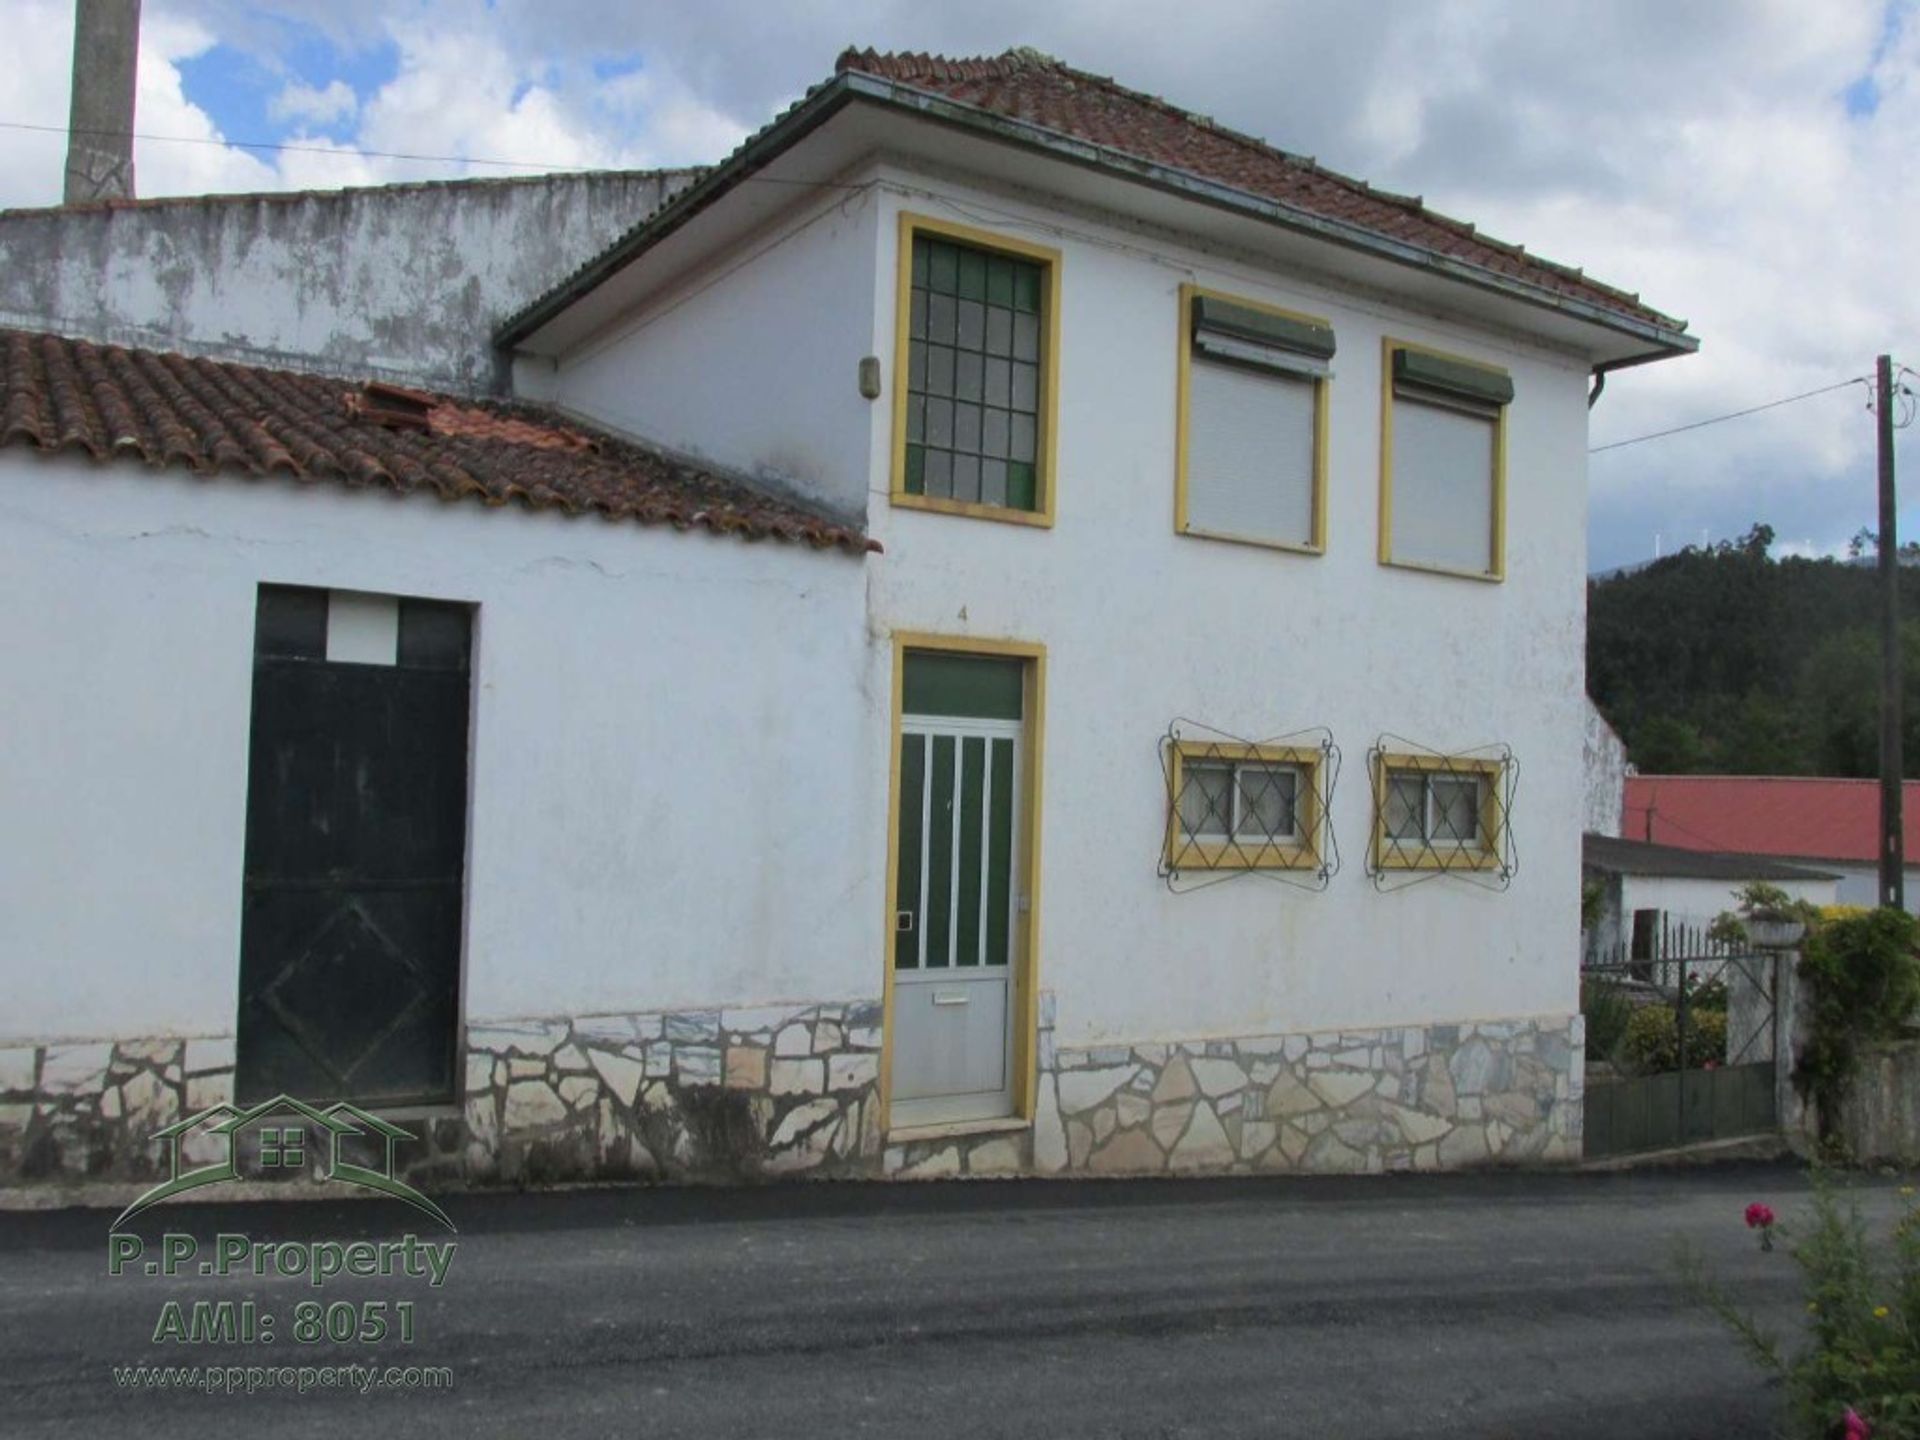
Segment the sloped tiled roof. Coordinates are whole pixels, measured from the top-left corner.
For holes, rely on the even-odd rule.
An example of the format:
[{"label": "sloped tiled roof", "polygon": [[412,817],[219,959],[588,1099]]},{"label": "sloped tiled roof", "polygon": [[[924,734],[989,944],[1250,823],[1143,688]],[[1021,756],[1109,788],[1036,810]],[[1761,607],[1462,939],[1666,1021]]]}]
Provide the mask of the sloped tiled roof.
[{"label": "sloped tiled roof", "polygon": [[856,554],[880,549],[857,528],[681,460],[593,430],[530,405],[481,402],[315,375],[94,343],[49,334],[0,329],[0,446],[26,444],[44,452],[75,451],[99,461],[126,460],[193,471],[333,484],[578,514],[832,547]]},{"label": "sloped tiled roof", "polygon": [[837,59],[837,72],[855,72],[921,90],[1224,185],[1439,254],[1644,322],[1678,331],[1683,324],[1643,304],[1638,297],[1588,279],[1580,271],[1527,254],[1524,249],[1481,234],[1473,226],[1427,209],[1418,198],[1384,192],[1153,97],[1029,50],[1011,50],[997,57],[956,59],[924,54],[848,49]]},{"label": "sloped tiled roof", "polygon": [[851,48],[839,55],[833,77],[813,87],[719,162],[558,283],[500,322],[495,343],[511,348],[545,326],[678,226],[745,181],[856,97],[922,115],[930,108],[916,96],[946,108],[939,118],[1019,143],[1066,144],[1097,168],[1141,179],[1143,167],[1161,178],[1190,177],[1271,217],[1273,206],[1358,247],[1377,248],[1399,263],[1435,265],[1463,280],[1524,288],[1535,303],[1584,305],[1593,319],[1633,330],[1668,354],[1696,348],[1684,324],[1628,294],[1425,207],[1420,198],[1383,191],[1151,96],[1025,48],[969,60]]},{"label": "sloped tiled roof", "polygon": [[1819,881],[1836,878],[1831,873],[1789,864],[1769,857],[1746,854],[1725,854],[1587,833],[1582,838],[1582,868],[1602,873],[1735,882]]},{"label": "sloped tiled roof", "polygon": [[[1879,829],[1879,781],[1839,778],[1634,775],[1627,778],[1621,827],[1627,837],[1685,849],[1865,864],[1877,864]],[[1920,781],[1907,781],[1904,788],[1903,822],[1906,855],[1920,858]]]}]

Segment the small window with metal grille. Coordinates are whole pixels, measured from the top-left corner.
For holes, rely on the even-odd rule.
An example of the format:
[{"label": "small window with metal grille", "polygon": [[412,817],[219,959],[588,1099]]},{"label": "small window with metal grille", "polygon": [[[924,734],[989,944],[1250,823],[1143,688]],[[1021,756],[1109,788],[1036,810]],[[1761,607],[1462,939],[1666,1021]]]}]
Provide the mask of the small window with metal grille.
[{"label": "small window with metal grille", "polygon": [[1514,767],[1510,753],[1450,755],[1381,748],[1372,753],[1375,819],[1372,852],[1372,871],[1490,872],[1509,879],[1514,867],[1509,820]]},{"label": "small window with metal grille", "polygon": [[1169,743],[1170,799],[1165,864],[1168,870],[1317,869],[1321,863],[1317,838],[1320,801],[1318,781],[1323,752],[1318,749],[1176,738]]}]

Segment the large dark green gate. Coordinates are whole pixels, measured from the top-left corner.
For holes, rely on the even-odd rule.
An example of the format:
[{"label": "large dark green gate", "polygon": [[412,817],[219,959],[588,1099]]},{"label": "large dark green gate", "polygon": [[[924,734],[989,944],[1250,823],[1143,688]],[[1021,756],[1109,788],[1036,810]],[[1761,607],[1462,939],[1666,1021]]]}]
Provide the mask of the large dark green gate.
[{"label": "large dark green gate", "polygon": [[242,1103],[284,1092],[306,1100],[431,1101],[454,1096],[465,839],[470,626],[467,607],[401,598],[385,661],[329,659],[329,591],[262,586],[255,646],[236,1060],[237,1087]]},{"label": "large dark green gate", "polygon": [[1713,1141],[1763,1136],[1778,1130],[1776,1048],[1777,957],[1769,954],[1715,953],[1704,945],[1701,953],[1628,958],[1582,967],[1582,1009],[1586,1019],[1588,1070],[1584,1095],[1585,1155],[1591,1158],[1664,1150]]}]

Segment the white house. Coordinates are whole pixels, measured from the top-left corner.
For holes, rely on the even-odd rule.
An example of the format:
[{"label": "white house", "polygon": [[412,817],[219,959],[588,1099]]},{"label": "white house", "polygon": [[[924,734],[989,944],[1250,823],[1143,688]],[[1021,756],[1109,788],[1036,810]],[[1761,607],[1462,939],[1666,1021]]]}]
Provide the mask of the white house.
[{"label": "white house", "polygon": [[1586,957],[1591,960],[1625,959],[1629,954],[1699,954],[1705,949],[1706,933],[1720,915],[1737,910],[1742,889],[1757,883],[1775,886],[1793,899],[1824,907],[1838,903],[1840,877],[1833,873],[1750,855],[1713,853],[1642,842],[1590,832],[1583,837],[1583,867],[1588,885],[1600,887],[1592,923],[1586,934]]},{"label": "white house", "polygon": [[1392,196],[1030,51],[959,62],[849,51],[831,79],[497,330],[513,404],[218,362],[190,335],[171,356],[98,344],[58,317],[0,338],[0,714],[1,1160],[11,1178],[147,1174],[150,1130],[218,1100],[354,1100],[423,1133],[414,1178],[450,1182],[617,1175],[1067,1173],[1428,1168],[1578,1155],[1582,1064],[1578,995],[1586,416],[1594,376],[1695,348],[1683,327],[1624,294]]}]

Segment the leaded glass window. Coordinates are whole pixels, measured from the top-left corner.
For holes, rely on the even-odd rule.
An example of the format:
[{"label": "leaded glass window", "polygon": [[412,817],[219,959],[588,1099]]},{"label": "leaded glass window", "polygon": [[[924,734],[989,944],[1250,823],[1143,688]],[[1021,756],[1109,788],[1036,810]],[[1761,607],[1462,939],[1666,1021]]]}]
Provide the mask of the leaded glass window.
[{"label": "leaded glass window", "polygon": [[1040,509],[1038,458],[1040,444],[1046,268],[1043,264],[927,234],[913,236],[910,301],[904,489],[909,494],[1030,511]]}]

